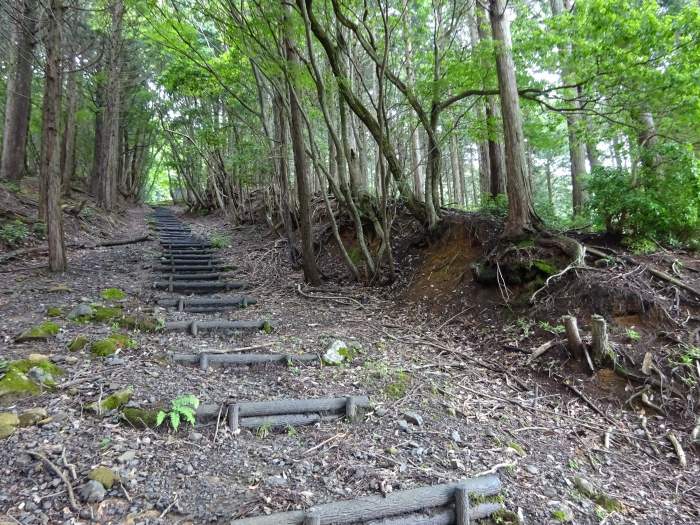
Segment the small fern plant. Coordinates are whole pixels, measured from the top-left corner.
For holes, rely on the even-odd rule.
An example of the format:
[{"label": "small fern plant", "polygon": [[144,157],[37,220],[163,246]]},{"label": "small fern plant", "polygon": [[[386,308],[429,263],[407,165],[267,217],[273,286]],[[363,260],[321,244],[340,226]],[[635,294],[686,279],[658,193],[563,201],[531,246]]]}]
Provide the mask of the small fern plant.
[{"label": "small fern plant", "polygon": [[160,426],[167,418],[173,430],[177,431],[183,419],[188,422],[193,426],[195,425],[196,410],[200,403],[199,399],[194,395],[190,394],[186,394],[178,397],[172,400],[170,410],[166,411],[162,410],[158,412],[156,419],[156,426]]}]

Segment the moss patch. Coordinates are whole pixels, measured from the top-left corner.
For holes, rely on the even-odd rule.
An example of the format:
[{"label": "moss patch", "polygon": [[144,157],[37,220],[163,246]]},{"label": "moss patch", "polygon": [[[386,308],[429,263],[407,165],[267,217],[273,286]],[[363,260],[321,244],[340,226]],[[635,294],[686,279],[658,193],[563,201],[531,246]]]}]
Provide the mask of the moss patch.
[{"label": "moss patch", "polygon": [[157,416],[160,410],[156,409],[147,409],[128,407],[123,409],[122,410],[122,419],[128,424],[137,428],[156,428],[157,424]]},{"label": "moss patch", "polygon": [[101,291],[100,295],[104,300],[115,301],[121,300],[126,298],[126,294],[121,290],[117,288],[108,288]]},{"label": "moss patch", "polygon": [[103,322],[116,320],[122,317],[122,311],[121,307],[114,307],[95,306],[93,309],[93,313],[90,319],[97,322]]},{"label": "moss patch", "polygon": [[87,406],[88,409],[99,414],[113,410],[117,410],[127,403],[131,398],[133,394],[133,389],[130,387],[125,389],[117,391],[101,401],[92,403]]},{"label": "moss patch", "polygon": [[61,327],[55,323],[50,321],[46,321],[25,331],[15,339],[16,342],[20,342],[36,340],[44,340],[56,335]]},{"label": "moss patch", "polygon": [[117,321],[120,327],[135,330],[139,330],[145,332],[156,332],[160,327],[158,320],[149,316],[125,316]]},{"label": "moss patch", "polygon": [[556,274],[558,270],[557,266],[548,261],[544,260],[534,260],[533,263],[533,267],[535,268],[540,272],[546,275],[546,276],[550,276]]},{"label": "moss patch", "polygon": [[47,308],[46,316],[50,317],[61,317],[63,314],[63,310],[59,307],[54,306]]},{"label": "moss patch", "polygon": [[112,470],[104,466],[100,466],[93,469],[88,475],[88,479],[97,481],[103,485],[106,489],[110,489],[116,481],[120,479],[118,474],[117,474]]},{"label": "moss patch", "polygon": [[265,321],[262,326],[261,330],[266,334],[271,334],[273,329],[272,326],[269,322]]},{"label": "moss patch", "polygon": [[101,357],[106,357],[113,354],[120,349],[133,348],[136,344],[128,335],[115,333],[106,338],[95,341],[91,344],[90,350],[92,354]]},{"label": "moss patch", "polygon": [[68,346],[68,350],[72,352],[79,351],[83,349],[89,342],[88,338],[84,336],[78,336],[74,338]]},{"label": "moss patch", "polygon": [[[37,355],[30,355],[29,358],[8,363],[6,371],[0,380],[0,397],[7,395],[29,395],[39,393],[42,387],[52,387],[55,383],[52,378],[62,375],[63,371],[56,365],[52,363],[45,356]],[[39,383],[31,378],[28,372],[35,368],[39,369],[44,373],[45,378],[43,383]]]}]

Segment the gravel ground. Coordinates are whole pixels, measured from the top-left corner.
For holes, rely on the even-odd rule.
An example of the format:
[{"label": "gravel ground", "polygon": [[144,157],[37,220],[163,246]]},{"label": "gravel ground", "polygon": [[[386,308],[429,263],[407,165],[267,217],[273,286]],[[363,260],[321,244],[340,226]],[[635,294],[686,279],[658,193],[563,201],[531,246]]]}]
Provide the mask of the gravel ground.
[{"label": "gravel ground", "polygon": [[[574,523],[698,523],[698,457],[686,447],[688,466],[683,469],[665,436],[675,420],[647,414],[652,441],[639,425],[639,414],[624,410],[614,395],[595,401],[605,418],[580,396],[525,363],[524,357],[483,344],[482,329],[459,323],[444,325],[406,301],[399,291],[333,286],[313,290],[303,287],[301,274],[283,262],[284,250],[256,226],[234,228],[231,245],[220,252],[223,259],[238,266],[237,275],[251,284],[247,294],[257,298],[259,304],[218,315],[227,319],[267,319],[275,327],[271,333],[205,334],[197,338],[176,332],[131,333],[137,345],[109,359],[93,358],[88,351],[68,352],[66,344],[81,333],[93,339],[112,330],[108,324],[78,324],[59,318],[60,332],[50,340],[16,344],[12,339],[21,331],[46,319],[46,307],[58,306],[67,311],[82,302],[99,302],[102,289],[115,286],[128,294],[122,304],[127,312],[153,312],[156,298],[170,295],[151,290],[153,275],[149,266],[158,253],[156,242],[71,252],[69,272],[57,278],[40,269],[9,273],[0,299],[0,355],[5,359],[22,358],[33,352],[47,355],[66,371],[57,388],[39,395],[0,402],[0,411],[21,412],[31,407],[45,407],[51,419],[40,425],[21,428],[0,443],[0,523],[227,523],[233,518],[303,508],[316,504],[456,480],[489,471],[500,473],[506,506],[532,524],[558,523],[564,515]],[[374,407],[355,425],[341,421],[296,428],[231,432],[223,424],[198,425],[175,432],[131,428],[112,412],[98,418],[83,407],[129,385],[134,391],[131,404],[146,407],[165,403],[188,392],[206,403],[302,397],[370,396]],[[258,352],[321,353],[336,338],[361,347],[350,363],[337,367],[314,364],[287,367],[280,365],[213,369],[207,372],[168,360],[171,353],[265,345]],[[100,502],[87,504],[76,494],[78,510],[71,509],[65,483],[28,452],[39,452],[61,468],[77,493],[94,467],[104,465],[121,476]],[[121,232],[130,237],[145,233],[147,208],[129,210]],[[599,507],[576,486],[579,477],[619,504],[616,511]],[[189,218],[195,229],[209,234],[226,229],[220,219]],[[214,317],[167,312],[167,320]],[[406,411],[421,415],[422,426],[411,423]]]}]

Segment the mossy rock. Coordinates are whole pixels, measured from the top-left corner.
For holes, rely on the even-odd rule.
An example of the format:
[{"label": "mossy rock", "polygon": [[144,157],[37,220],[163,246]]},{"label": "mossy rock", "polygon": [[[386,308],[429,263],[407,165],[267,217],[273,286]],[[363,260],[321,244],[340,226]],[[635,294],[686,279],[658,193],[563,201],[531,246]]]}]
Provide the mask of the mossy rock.
[{"label": "mossy rock", "polygon": [[89,342],[87,337],[81,335],[74,338],[68,346],[68,351],[74,352],[82,350]]},{"label": "mossy rock", "polygon": [[125,316],[118,320],[119,327],[135,330],[139,330],[145,332],[155,332],[160,328],[160,324],[157,319],[149,316]]},{"label": "mossy rock", "polygon": [[109,489],[113,486],[115,482],[119,481],[120,479],[119,475],[112,470],[106,467],[102,466],[98,466],[90,471],[88,475],[88,479],[96,481],[103,485],[105,489]]},{"label": "mossy rock", "polygon": [[101,322],[114,321],[120,319],[123,315],[121,307],[116,307],[95,306],[93,309],[93,313],[90,319],[97,322]]},{"label": "mossy rock", "polygon": [[122,419],[128,424],[137,428],[157,428],[157,416],[160,411],[159,409],[147,409],[131,407],[126,407],[122,409]]},{"label": "mossy rock", "polygon": [[0,425],[6,425],[16,427],[20,425],[20,420],[16,413],[10,412],[0,412]]},{"label": "mossy rock", "polygon": [[544,260],[534,260],[532,264],[534,268],[542,274],[548,277],[555,274],[560,270],[557,266],[550,261]]},{"label": "mossy rock", "polygon": [[[39,393],[42,388],[51,387],[55,385],[53,378],[62,375],[63,371],[56,365],[50,362],[47,357],[39,354],[31,354],[27,359],[19,360],[8,363],[6,371],[0,380],[0,397],[11,394],[16,395],[27,395]],[[42,382],[38,382],[31,377],[31,373],[32,369],[37,369],[41,371],[46,378]]]},{"label": "mossy rock", "polygon": [[24,410],[19,416],[19,427],[26,427],[36,425],[42,421],[48,418],[48,413],[46,409],[40,407]]},{"label": "mossy rock", "polygon": [[90,350],[93,355],[100,357],[106,357],[113,354],[120,349],[132,348],[136,343],[125,334],[113,334],[108,337],[100,340],[95,341],[90,345]]},{"label": "mossy rock", "polygon": [[20,396],[23,395],[29,395],[38,393],[40,389],[39,385],[38,385],[28,378],[26,374],[16,369],[9,369],[0,380],[0,397],[11,394]]},{"label": "mossy rock", "polygon": [[127,403],[128,403],[133,394],[133,389],[130,387],[118,391],[112,394],[100,402],[95,402],[88,405],[87,408],[92,411],[99,414],[119,409]]},{"label": "mossy rock", "polygon": [[272,333],[273,329],[272,325],[269,322],[265,321],[262,326],[261,330],[266,334],[268,334],[268,335]]},{"label": "mossy rock", "polygon": [[108,288],[101,291],[100,295],[104,300],[113,301],[117,301],[126,298],[126,293],[121,290],[117,288]]},{"label": "mossy rock", "polygon": [[46,321],[25,331],[16,338],[14,342],[22,342],[36,340],[44,340],[56,335],[59,331],[60,328],[58,324],[50,321]]},{"label": "mossy rock", "polygon": [[46,316],[50,317],[61,317],[63,314],[63,309],[59,307],[54,306],[47,308]]}]

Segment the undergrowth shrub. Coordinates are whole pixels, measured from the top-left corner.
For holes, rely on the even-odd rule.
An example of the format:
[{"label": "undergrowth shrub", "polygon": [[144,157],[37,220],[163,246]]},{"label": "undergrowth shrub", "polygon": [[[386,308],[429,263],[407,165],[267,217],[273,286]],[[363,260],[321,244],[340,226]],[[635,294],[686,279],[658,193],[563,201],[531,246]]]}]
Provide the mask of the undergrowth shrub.
[{"label": "undergrowth shrub", "polygon": [[13,247],[18,245],[25,241],[29,235],[29,230],[26,224],[18,219],[13,221],[4,223],[0,228],[0,240],[6,244]]},{"label": "undergrowth shrub", "polygon": [[623,236],[631,246],[643,250],[652,247],[656,241],[673,244],[684,244],[695,248],[700,247],[700,164],[691,151],[681,147],[665,145],[657,149],[658,166],[652,170],[641,167],[635,178],[629,171],[597,166],[593,171],[588,184],[590,195],[589,206],[596,221],[610,233]]}]

